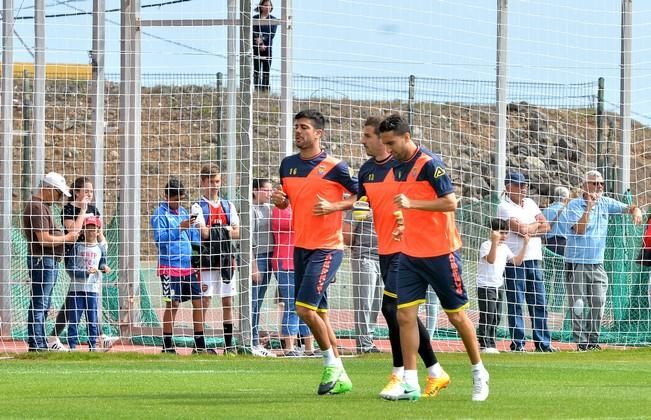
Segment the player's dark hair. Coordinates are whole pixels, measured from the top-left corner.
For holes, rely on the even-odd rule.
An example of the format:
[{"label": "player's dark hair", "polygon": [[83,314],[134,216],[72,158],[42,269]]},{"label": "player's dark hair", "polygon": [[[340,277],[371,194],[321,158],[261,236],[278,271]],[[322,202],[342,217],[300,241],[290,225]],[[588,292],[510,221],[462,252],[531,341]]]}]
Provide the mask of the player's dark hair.
[{"label": "player's dark hair", "polygon": [[375,134],[379,136],[380,132],[379,127],[382,121],[379,117],[374,116],[370,116],[365,120],[364,125],[364,127],[369,126],[370,126],[374,127],[374,130]]},{"label": "player's dark hair", "polygon": [[271,7],[270,12],[273,11],[273,3],[269,0],[260,0],[258,5],[256,6],[255,11],[259,13],[261,13],[261,8],[264,4],[265,2],[269,2]]},{"label": "player's dark hair", "polygon": [[325,125],[325,117],[319,111],[311,109],[303,110],[297,113],[294,118],[294,121],[304,118],[310,119],[314,128],[317,129],[324,129]]},{"label": "player's dark hair", "polygon": [[492,231],[508,231],[509,229],[508,221],[504,219],[497,218],[493,218],[490,222],[490,227]]},{"label": "player's dark hair", "polygon": [[410,132],[410,128],[408,122],[398,114],[392,114],[383,120],[378,127],[379,133],[392,132],[397,135],[403,135]]},{"label": "player's dark hair", "polygon": [[164,189],[166,198],[178,197],[181,198],[185,196],[185,189],[182,183],[179,179],[174,178],[170,178]]},{"label": "player's dark hair", "polygon": [[92,185],[92,181],[90,178],[86,177],[79,177],[77,178],[76,178],[72,185],[71,190],[71,196],[67,200],[71,202],[75,200],[76,196],[79,192],[85,185],[87,183],[91,183]]},{"label": "player's dark hair", "polygon": [[254,178],[252,182],[252,186],[253,190],[260,190],[264,185],[268,183],[272,183],[270,179],[264,178]]}]

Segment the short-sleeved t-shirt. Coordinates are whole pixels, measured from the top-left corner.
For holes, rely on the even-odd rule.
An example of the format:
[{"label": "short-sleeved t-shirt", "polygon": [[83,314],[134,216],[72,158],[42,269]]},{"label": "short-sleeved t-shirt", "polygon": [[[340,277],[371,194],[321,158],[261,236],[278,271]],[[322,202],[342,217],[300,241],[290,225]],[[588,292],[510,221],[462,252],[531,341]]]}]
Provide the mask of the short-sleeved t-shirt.
[{"label": "short-sleeved t-shirt", "polygon": [[[64,224],[64,232],[68,233],[66,228],[65,230],[65,220],[76,220],[81,210],[80,208],[75,206],[71,203],[67,203],[63,208],[62,217]],[[85,217],[93,216],[100,216],[99,210],[93,204],[88,204]],[[85,242],[85,237],[82,230],[76,242]]]},{"label": "short-sleeved t-shirt", "polygon": [[567,208],[562,214],[559,222],[566,235],[565,260],[570,263],[589,264],[603,264],[609,219],[610,214],[621,214],[627,209],[627,205],[611,198],[602,196],[591,209],[588,225],[584,234],[580,235],[575,233],[574,227],[585,211],[587,204],[583,198],[577,198],[569,202]]},{"label": "short-sleeved t-shirt", "polygon": [[551,227],[550,231],[545,235],[546,238],[559,237],[565,237],[565,233],[563,231],[562,226],[559,222],[560,220],[560,216],[566,207],[562,203],[557,201],[552,204],[548,207],[542,210],[543,215],[544,215]]},{"label": "short-sleeved t-shirt", "polygon": [[[529,198],[524,198],[522,206],[515,203],[508,197],[505,197],[500,203],[497,210],[497,217],[501,219],[508,220],[513,218],[517,219],[520,224],[530,224],[536,222],[536,218],[541,212],[537,204]],[[540,237],[535,236],[530,238],[524,258],[524,261],[533,260],[542,260],[542,242]],[[505,243],[511,249],[512,253],[517,255],[524,244],[524,240],[522,236],[513,232],[509,232]]]},{"label": "short-sleeved t-shirt", "polygon": [[504,280],[503,276],[507,261],[512,259],[514,255],[508,246],[503,243],[497,246],[495,261],[491,264],[486,260],[486,256],[490,253],[491,245],[491,241],[487,240],[482,243],[480,247],[479,254],[480,258],[477,273],[477,287],[494,287],[499,288],[504,284]]},{"label": "short-sleeved t-shirt", "polygon": [[374,228],[372,212],[370,212],[367,218],[362,221],[355,221],[352,216],[352,211],[347,211],[344,218],[345,222],[352,225],[352,234],[351,257],[356,259],[365,258],[371,258],[379,261],[377,236]]},{"label": "short-sleeved t-shirt", "polygon": [[252,205],[252,213],[254,225],[252,240],[256,255],[273,253],[274,244],[273,231],[272,233],[271,223],[272,207],[270,203],[265,203],[261,204]]},{"label": "short-sleeved t-shirt", "polygon": [[32,199],[26,206],[23,213],[23,222],[24,234],[29,245],[30,255],[35,256],[62,256],[64,253],[64,244],[53,247],[41,245],[36,236],[36,232],[41,231],[46,231],[55,236],[63,236],[63,231],[58,228],[54,219],[49,205],[43,202],[40,198],[32,197]]}]

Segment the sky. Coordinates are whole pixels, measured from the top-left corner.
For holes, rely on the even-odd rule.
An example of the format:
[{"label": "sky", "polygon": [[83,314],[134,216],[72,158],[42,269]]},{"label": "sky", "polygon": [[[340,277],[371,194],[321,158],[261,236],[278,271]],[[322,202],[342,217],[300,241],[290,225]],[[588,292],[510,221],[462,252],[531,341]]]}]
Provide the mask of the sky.
[{"label": "sky", "polygon": [[[495,81],[496,0],[327,0],[293,0],[294,32],[293,67],[296,74],[314,76],[406,77],[410,76]],[[605,77],[607,108],[613,111],[619,110],[620,44],[621,2],[613,0],[512,0],[508,2],[508,35],[507,72],[510,81],[566,84],[594,82],[600,77]],[[143,32],[142,53],[143,73],[226,73],[226,27],[181,28],[145,28]],[[632,107],[634,118],[651,122],[651,2],[636,1],[633,5]],[[47,62],[87,63],[91,40],[91,16],[67,16],[46,18]],[[142,19],[181,18],[225,18],[227,13],[226,0],[191,0],[163,6],[142,8]],[[107,73],[119,73],[119,13],[107,13]],[[15,42],[15,61],[32,61],[30,51],[33,47],[33,20],[19,19],[16,24],[16,32],[26,47],[17,38]],[[92,10],[91,0],[46,0],[46,14],[72,13]],[[33,15],[33,0],[14,0],[16,17]],[[273,74],[280,74],[280,36],[275,39]],[[119,0],[106,0],[107,9],[119,9]],[[167,0],[141,0],[142,6],[163,3]],[[280,0],[276,0],[273,15],[280,16]]]}]

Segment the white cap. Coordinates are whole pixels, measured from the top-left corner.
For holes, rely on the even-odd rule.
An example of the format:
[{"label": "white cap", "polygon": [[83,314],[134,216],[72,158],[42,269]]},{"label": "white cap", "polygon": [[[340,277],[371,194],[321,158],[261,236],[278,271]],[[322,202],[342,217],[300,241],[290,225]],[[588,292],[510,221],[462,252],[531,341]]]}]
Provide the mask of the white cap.
[{"label": "white cap", "polygon": [[48,172],[45,176],[42,182],[61,191],[66,197],[71,197],[71,194],[64,177],[60,174],[55,172]]}]

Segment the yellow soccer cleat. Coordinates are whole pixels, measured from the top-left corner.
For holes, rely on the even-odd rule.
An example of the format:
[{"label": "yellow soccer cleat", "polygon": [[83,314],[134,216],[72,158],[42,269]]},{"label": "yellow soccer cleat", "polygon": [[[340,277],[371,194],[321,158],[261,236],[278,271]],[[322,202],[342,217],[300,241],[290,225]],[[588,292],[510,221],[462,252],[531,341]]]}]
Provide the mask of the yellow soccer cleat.
[{"label": "yellow soccer cleat", "polygon": [[400,388],[401,382],[402,384],[402,379],[398,376],[394,374],[390,374],[389,381],[382,390],[379,395],[382,398],[389,399],[389,396],[394,394],[396,389]]},{"label": "yellow soccer cleat", "polygon": [[426,386],[421,396],[423,398],[432,398],[437,397],[440,391],[448,386],[450,382],[450,376],[445,372],[443,372],[443,375],[439,377],[434,377],[428,376]]}]

